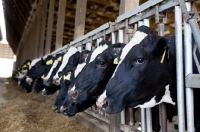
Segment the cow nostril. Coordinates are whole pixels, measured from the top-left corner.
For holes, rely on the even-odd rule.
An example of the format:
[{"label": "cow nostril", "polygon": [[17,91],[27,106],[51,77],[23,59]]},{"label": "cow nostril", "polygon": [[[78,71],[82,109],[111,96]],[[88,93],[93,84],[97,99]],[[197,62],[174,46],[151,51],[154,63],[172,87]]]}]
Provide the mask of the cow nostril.
[{"label": "cow nostril", "polygon": [[68,110],[67,107],[61,107],[61,110],[60,110],[62,114],[67,115]]},{"label": "cow nostril", "polygon": [[103,109],[105,110],[108,106],[108,102],[106,100],[102,106]]},{"label": "cow nostril", "polygon": [[73,94],[72,92],[72,98],[75,99],[77,97],[78,93],[76,90]]}]

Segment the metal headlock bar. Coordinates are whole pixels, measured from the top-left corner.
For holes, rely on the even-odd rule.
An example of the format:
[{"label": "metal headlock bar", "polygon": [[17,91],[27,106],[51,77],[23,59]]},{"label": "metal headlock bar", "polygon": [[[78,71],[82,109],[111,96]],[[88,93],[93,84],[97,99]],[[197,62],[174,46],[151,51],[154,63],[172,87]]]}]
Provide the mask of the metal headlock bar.
[{"label": "metal headlock bar", "polygon": [[[191,33],[192,31],[196,44],[193,53],[195,62],[199,71],[200,71],[200,66],[196,54],[196,50],[198,46],[198,51],[200,51],[200,31],[196,19],[198,18],[198,14],[196,10],[195,6],[192,2],[195,0],[188,0],[187,2],[184,0],[150,0],[132,10],[117,17],[115,22],[109,22],[97,28],[81,37],[50,53],[54,55],[62,52],[66,52],[70,46],[77,47],[80,52],[83,46],[83,44],[86,49],[90,50],[94,49],[94,45],[91,45],[95,42],[95,47],[98,47],[99,42],[107,37],[107,35],[110,35],[110,40],[112,43],[124,41],[124,33],[128,34],[129,39],[134,32],[135,25],[133,28],[133,24],[144,25],[149,26],[149,18],[155,17],[156,22],[158,25],[158,32],[160,36],[164,36],[164,23],[167,23],[166,11],[171,10],[171,9],[175,11],[175,22],[176,48],[177,68],[177,93],[178,111],[179,125],[178,123],[179,132],[185,132],[185,124],[184,95],[184,90],[186,90],[187,125],[187,132],[194,132],[194,118],[193,89],[190,88],[200,88],[200,74],[192,74],[192,44]],[[121,112],[121,120],[120,129],[123,131],[139,131],[134,128],[133,130],[134,121],[133,114],[133,109],[129,109],[129,114],[132,116],[126,119],[125,110]],[[148,132],[152,131],[151,113],[151,109],[141,109],[142,132]],[[86,114],[87,113],[109,124],[110,120],[108,119],[108,115],[102,112],[95,108],[93,108],[86,110]],[[162,114],[161,119],[162,131],[165,132],[167,131],[166,118],[166,108],[165,104],[160,104],[160,110]],[[182,16],[184,16],[184,34],[188,37],[184,37],[185,69],[183,69],[183,56],[182,33]],[[184,76],[185,80],[186,89],[184,89]],[[129,124],[125,124],[127,120],[129,120]],[[183,70],[185,70],[185,76],[183,71]],[[162,19],[162,22],[159,20]],[[99,115],[96,114],[99,113]]]}]

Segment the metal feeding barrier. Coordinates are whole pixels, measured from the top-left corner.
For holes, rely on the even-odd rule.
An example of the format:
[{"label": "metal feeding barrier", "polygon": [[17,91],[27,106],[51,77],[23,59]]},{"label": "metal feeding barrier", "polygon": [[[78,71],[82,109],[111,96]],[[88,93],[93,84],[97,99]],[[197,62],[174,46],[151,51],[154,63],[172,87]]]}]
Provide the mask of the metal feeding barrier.
[{"label": "metal feeding barrier", "polygon": [[[58,49],[50,54],[56,54],[62,52],[66,52],[70,46],[76,46],[80,52],[84,49],[92,50],[96,48],[102,39],[111,41],[112,43],[119,42],[124,42],[124,32],[128,34],[129,41],[134,33],[135,29],[133,25],[136,24],[139,26],[142,25],[150,26],[149,19],[155,17],[156,24],[158,25],[158,35],[164,36],[164,25],[167,21],[167,15],[166,11],[174,10],[175,22],[176,49],[176,53],[177,85],[177,91],[178,113],[178,117],[179,121],[178,126],[178,132],[185,132],[185,119],[184,100],[186,100],[187,116],[187,132],[194,132],[194,111],[193,88],[200,88],[200,74],[192,74],[192,54],[194,58],[199,71],[200,71],[200,67],[199,63],[197,59],[196,52],[200,52],[200,31],[197,22],[198,14],[196,10],[194,2],[191,0],[187,1],[181,0],[150,0],[132,10],[117,17],[115,22],[109,22],[92,31],[81,37]],[[129,108],[127,114],[126,110],[123,110],[120,115],[121,115],[120,129],[123,131],[140,131],[135,128],[134,108]],[[151,108],[141,109],[141,132],[152,132],[151,112]],[[108,124],[111,124],[110,119],[111,115],[109,115],[99,110],[94,106],[84,112]],[[167,124],[166,107],[163,102],[160,106],[160,110],[161,124],[162,132],[167,132]],[[182,23],[184,23],[184,34],[188,37],[184,37],[184,46],[182,43]],[[192,52],[192,38],[191,33],[193,33],[194,39],[196,43]],[[185,70],[183,67],[183,59],[185,59]],[[186,98],[184,98],[184,91],[186,91]],[[184,49],[185,56],[183,56],[183,45]],[[184,18],[184,22],[182,22],[182,17]],[[127,118],[126,114],[130,115]],[[161,18],[163,21],[159,22]],[[184,77],[185,79],[185,86],[184,83]],[[131,33],[129,31],[131,28]],[[184,85],[186,88],[184,89]]]}]

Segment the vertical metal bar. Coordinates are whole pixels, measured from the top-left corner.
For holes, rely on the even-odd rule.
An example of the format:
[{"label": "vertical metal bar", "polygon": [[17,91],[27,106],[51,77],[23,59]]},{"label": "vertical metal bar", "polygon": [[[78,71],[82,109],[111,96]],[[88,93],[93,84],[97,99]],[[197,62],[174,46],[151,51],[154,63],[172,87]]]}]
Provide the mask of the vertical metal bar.
[{"label": "vertical metal bar", "polygon": [[112,44],[116,43],[116,36],[115,32],[112,32],[111,34]]},{"label": "vertical metal bar", "polygon": [[96,47],[99,47],[99,44],[100,40],[98,38],[96,41]]},{"label": "vertical metal bar", "polygon": [[124,42],[123,39],[124,38],[123,35],[123,30],[119,29],[121,30],[118,30],[118,42],[123,43]]},{"label": "vertical metal bar", "polygon": [[[186,76],[191,73],[192,73],[193,70],[192,65],[192,37],[190,25],[184,21],[184,35],[185,35],[184,39],[184,43],[185,49],[184,47],[185,63],[185,76]],[[192,132],[196,131],[194,129],[194,106],[193,93],[193,89],[189,88],[186,88],[186,102],[187,118],[187,130],[188,132]],[[191,5],[188,1],[186,4],[186,6],[188,11],[192,10],[191,9]],[[193,34],[195,34],[194,32]]]},{"label": "vertical metal bar", "polygon": [[91,51],[92,47],[91,43],[89,42],[87,43],[86,44],[86,49],[90,51]]},{"label": "vertical metal bar", "polygon": [[[166,104],[165,103],[161,103],[160,106],[160,115],[161,119],[160,123],[161,121],[161,126],[162,132],[167,132],[167,113]],[[164,24],[163,23],[159,23],[158,26],[158,35],[160,36],[164,36]]]},{"label": "vertical metal bar", "polygon": [[[141,132],[146,132],[147,128],[146,130],[146,109],[142,108],[141,109]],[[144,25],[143,21],[139,21],[138,23],[138,27],[142,25]]]},{"label": "vertical metal bar", "polygon": [[[152,132],[152,121],[151,108],[146,108],[146,122],[147,132]],[[149,23],[149,19],[144,19],[143,21],[143,25],[148,26],[148,28],[150,24]]]},{"label": "vertical metal bar", "polygon": [[82,50],[82,46],[78,46],[77,48],[80,53]]},{"label": "vertical metal bar", "polygon": [[179,6],[175,6],[175,29],[176,41],[175,39],[176,45],[176,63],[177,81],[177,94],[178,116],[179,121],[178,126],[178,128],[179,132],[184,132],[185,130],[185,123],[184,104],[184,93],[183,76],[183,59],[182,38],[182,15],[181,8]]},{"label": "vertical metal bar", "polygon": [[129,123],[130,126],[133,126],[135,124],[134,119],[134,115],[133,108],[129,108],[130,117],[129,115],[130,118]]},{"label": "vertical metal bar", "polygon": [[200,32],[198,24],[196,20],[194,19],[189,19],[189,23],[191,27],[193,34],[193,36],[198,47],[198,50],[200,50],[200,39],[199,35],[200,37]]},{"label": "vertical metal bar", "polygon": [[[123,43],[123,30],[118,30],[118,41],[122,43]],[[121,124],[125,124],[125,110],[124,110],[120,113],[121,115]]]}]

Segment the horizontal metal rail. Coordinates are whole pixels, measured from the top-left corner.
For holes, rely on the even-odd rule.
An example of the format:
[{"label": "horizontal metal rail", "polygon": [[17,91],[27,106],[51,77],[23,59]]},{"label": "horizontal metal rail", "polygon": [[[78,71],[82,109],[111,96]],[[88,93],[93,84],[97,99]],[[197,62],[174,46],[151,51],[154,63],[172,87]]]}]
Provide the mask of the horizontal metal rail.
[{"label": "horizontal metal rail", "polygon": [[[128,25],[130,25],[136,23],[141,20],[152,17],[156,14],[156,9],[154,8],[147,10],[147,6],[145,3],[139,6],[141,6],[139,9],[135,8],[136,9],[131,10],[131,12],[135,12],[135,15],[131,14],[134,16],[127,15],[126,13],[120,16],[116,22],[109,22],[104,24],[98,28],[97,28],[93,30],[81,37],[58,49],[51,53],[51,54],[55,54],[60,52],[67,51],[65,50],[71,46],[79,47],[77,46],[79,46],[95,40],[99,38],[112,33],[113,32],[127,27],[127,24],[124,18],[128,19]],[[147,1],[150,2],[154,1],[151,5],[151,6],[155,6],[159,4],[158,11],[160,12],[164,12],[170,9],[179,4],[178,0],[169,0],[165,2],[161,3],[160,2],[164,0],[150,0],[152,1]],[[120,20],[121,18],[121,22]],[[138,14],[139,13],[141,14]]]}]

